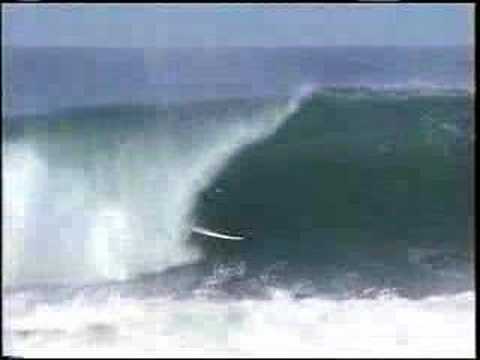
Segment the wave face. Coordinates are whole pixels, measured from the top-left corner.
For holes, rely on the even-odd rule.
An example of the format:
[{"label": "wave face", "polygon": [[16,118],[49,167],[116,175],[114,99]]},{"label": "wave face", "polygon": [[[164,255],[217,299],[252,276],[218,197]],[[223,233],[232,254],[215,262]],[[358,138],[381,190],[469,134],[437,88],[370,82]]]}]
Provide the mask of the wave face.
[{"label": "wave face", "polygon": [[5,125],[6,140],[3,154],[5,191],[4,209],[5,215],[4,235],[6,252],[4,256],[6,267],[4,274],[5,283],[13,286],[30,283],[87,282],[102,279],[124,279],[146,272],[157,272],[174,265],[195,262],[201,257],[201,249],[188,243],[193,217],[192,211],[198,193],[205,188],[231,155],[247,144],[258,140],[274,131],[295,107],[294,103],[286,101],[257,101],[253,99],[192,103],[188,105],[164,108],[143,106],[109,106],[74,109],[42,116],[7,117]]},{"label": "wave face", "polygon": [[472,283],[471,271],[473,242],[473,99],[468,93],[441,91],[386,91],[336,88],[318,92],[301,107],[273,136],[238,153],[216,178],[213,184],[203,192],[196,211],[200,223],[211,229],[227,229],[248,239],[241,242],[203,242],[206,252],[212,261],[247,262],[249,269],[264,269],[268,264],[285,263],[285,277],[305,277],[311,279],[322,289],[332,280],[329,291],[338,284],[341,274],[360,274],[368,286],[405,289],[410,294],[429,292],[436,288],[469,288]]}]

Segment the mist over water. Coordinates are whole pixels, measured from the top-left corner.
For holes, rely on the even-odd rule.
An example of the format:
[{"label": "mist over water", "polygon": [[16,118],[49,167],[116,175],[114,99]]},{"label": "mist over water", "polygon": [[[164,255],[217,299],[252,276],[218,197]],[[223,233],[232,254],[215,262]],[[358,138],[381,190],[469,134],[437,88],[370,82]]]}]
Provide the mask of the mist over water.
[{"label": "mist over water", "polygon": [[[30,135],[27,124],[25,130],[24,145],[15,141],[6,144],[5,162],[12,165],[6,167],[5,180],[13,186],[6,194],[7,206],[6,210],[7,224],[17,220],[7,228],[7,234],[15,231],[21,235],[6,238],[14,243],[8,248],[23,247],[21,251],[9,257],[11,266],[6,268],[7,284],[10,279],[15,283],[91,281],[97,279],[124,279],[143,272],[158,272],[171,266],[197,261],[201,255],[200,250],[186,244],[196,215],[191,213],[197,194],[204,188],[233,153],[242,147],[273,132],[289,114],[294,111],[299,98],[290,102],[268,105],[255,109],[247,107],[235,112],[235,100],[224,110],[209,110],[195,118],[197,124],[184,116],[192,116],[181,109],[147,110],[137,117],[121,119],[117,110],[79,115],[67,112],[38,122]],[[23,180],[24,188],[15,191],[13,184]],[[47,261],[38,262],[33,259],[39,256]],[[192,105],[191,112],[203,111]],[[107,122],[111,126],[96,125],[100,122]],[[40,244],[39,235],[47,238]],[[184,122],[183,128],[174,122]]]},{"label": "mist over water", "polygon": [[[5,111],[3,118],[3,228],[4,337],[8,353],[20,356],[56,357],[61,356],[201,356],[472,356],[474,351],[473,228],[473,95],[470,89],[472,63],[467,48],[446,49],[223,49],[198,51],[196,64],[187,65],[193,50],[155,51],[72,49],[10,49],[6,52]],[[32,75],[37,81],[25,81],[22,67],[35,57]],[[132,75],[121,79],[112,75],[127,66]],[[214,233],[243,238],[239,241],[216,238]]]}]

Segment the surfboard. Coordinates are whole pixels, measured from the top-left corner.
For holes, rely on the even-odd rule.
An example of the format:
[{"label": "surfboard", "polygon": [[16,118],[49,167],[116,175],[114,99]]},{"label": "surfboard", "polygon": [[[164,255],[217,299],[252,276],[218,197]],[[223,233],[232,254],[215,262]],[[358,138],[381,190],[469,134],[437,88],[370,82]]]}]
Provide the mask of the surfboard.
[{"label": "surfboard", "polygon": [[224,234],[212,231],[201,227],[195,226],[193,227],[192,228],[192,232],[216,238],[230,240],[236,240],[234,241],[242,240],[245,238],[241,236],[236,236]]}]

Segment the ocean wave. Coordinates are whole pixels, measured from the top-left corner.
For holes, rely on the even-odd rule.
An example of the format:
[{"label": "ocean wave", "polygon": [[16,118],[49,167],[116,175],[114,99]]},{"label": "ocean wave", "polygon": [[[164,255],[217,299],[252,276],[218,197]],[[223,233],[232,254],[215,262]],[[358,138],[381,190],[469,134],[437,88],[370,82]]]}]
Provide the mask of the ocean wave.
[{"label": "ocean wave", "polygon": [[[13,251],[5,263],[13,265],[5,271],[12,284],[43,282],[126,280],[187,264],[245,262],[249,273],[262,273],[266,267],[279,262],[287,262],[291,274],[300,273],[314,281],[326,281],[318,273],[360,273],[377,279],[375,286],[388,288],[438,279],[444,287],[446,281],[468,288],[471,284],[472,215],[473,99],[469,93],[450,89],[432,92],[396,89],[321,87],[312,83],[300,88],[290,99],[225,99],[170,106],[120,105],[78,108],[45,115],[5,118],[6,150],[3,155],[8,199],[7,219],[16,219],[17,224],[4,229],[7,247]],[[233,234],[244,239],[235,242],[223,241],[190,232],[196,227],[207,229],[208,233]],[[413,261],[411,255],[417,248],[438,248],[438,254]],[[8,170],[20,161],[25,171]],[[22,181],[27,188],[20,190],[14,185]],[[15,208],[23,207],[20,216]]]}]

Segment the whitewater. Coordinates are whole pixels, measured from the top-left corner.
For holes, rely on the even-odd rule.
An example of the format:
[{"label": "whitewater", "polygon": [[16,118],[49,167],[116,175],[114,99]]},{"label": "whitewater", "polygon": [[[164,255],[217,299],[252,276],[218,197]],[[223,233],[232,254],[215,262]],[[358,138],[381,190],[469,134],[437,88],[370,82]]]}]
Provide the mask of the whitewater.
[{"label": "whitewater", "polygon": [[417,301],[411,301],[387,294],[371,299],[354,299],[339,301],[319,298],[293,300],[288,293],[272,290],[272,298],[268,300],[247,300],[220,302],[199,298],[182,301],[165,298],[135,299],[123,298],[112,292],[102,295],[102,299],[93,300],[81,295],[61,304],[45,304],[27,305],[27,294],[16,295],[6,318],[8,328],[4,342],[7,351],[18,356],[50,358],[55,357],[224,357],[228,356],[241,357],[366,357],[445,357],[462,358],[474,356],[474,302],[473,293],[428,298]]}]

